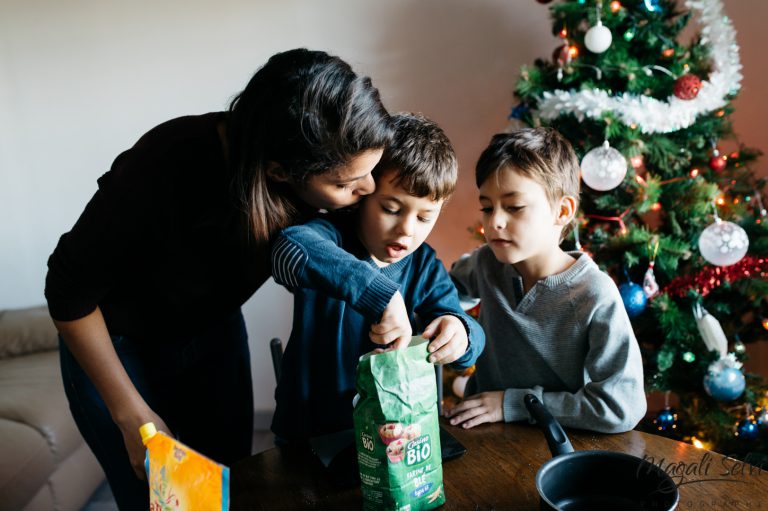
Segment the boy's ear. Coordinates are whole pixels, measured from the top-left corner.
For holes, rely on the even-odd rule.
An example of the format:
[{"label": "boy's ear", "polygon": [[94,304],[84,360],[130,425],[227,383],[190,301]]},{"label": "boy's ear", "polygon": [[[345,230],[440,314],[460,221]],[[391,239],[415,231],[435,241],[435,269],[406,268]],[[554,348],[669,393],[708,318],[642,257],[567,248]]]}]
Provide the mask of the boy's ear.
[{"label": "boy's ear", "polygon": [[289,182],[289,177],[283,168],[280,164],[274,161],[269,161],[267,165],[266,172],[267,176],[274,181],[279,182]]},{"label": "boy's ear", "polygon": [[572,221],[576,213],[576,208],[577,206],[576,199],[572,196],[565,195],[559,201],[557,212],[556,224],[562,226],[566,225]]}]

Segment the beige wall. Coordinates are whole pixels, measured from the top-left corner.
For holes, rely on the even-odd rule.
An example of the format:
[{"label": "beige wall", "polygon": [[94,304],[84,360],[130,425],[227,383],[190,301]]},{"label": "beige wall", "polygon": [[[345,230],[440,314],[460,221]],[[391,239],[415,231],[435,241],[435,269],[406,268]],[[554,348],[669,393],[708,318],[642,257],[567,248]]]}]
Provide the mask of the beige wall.
[{"label": "beige wall", "polygon": [[[46,260],[61,233],[69,229],[94,191],[96,178],[108,169],[113,159],[151,126],[176,116],[222,109],[258,66],[275,52],[300,45],[337,53],[375,80],[389,109],[420,111],[439,122],[454,142],[462,168],[459,188],[429,240],[447,264],[476,244],[466,230],[478,217],[472,174],[475,160],[493,133],[503,129],[513,100],[511,92],[521,65],[550,54],[558,42],[551,34],[546,7],[533,0],[217,0],[0,0],[0,275],[0,309],[41,303]],[[744,62],[744,91],[736,104],[735,127],[746,144],[768,147],[761,125],[768,116],[763,84],[766,80],[763,27],[768,16],[768,0],[726,0],[726,9],[735,22]],[[269,283],[245,307],[252,343],[257,408],[270,408],[273,383],[266,341],[273,336],[287,337],[290,328],[291,300],[288,294]],[[759,166],[768,175],[765,160]]]},{"label": "beige wall", "polygon": [[[726,11],[731,17],[737,32],[737,40],[741,48],[741,57],[744,77],[741,93],[734,103],[735,111],[733,115],[734,128],[741,142],[749,146],[756,147],[768,153],[768,132],[765,125],[768,118],[768,99],[765,95],[768,91],[768,57],[761,41],[765,36],[764,32],[768,18],[768,3],[764,0],[726,0]],[[755,165],[756,170],[762,177],[768,177],[768,154]]]}]

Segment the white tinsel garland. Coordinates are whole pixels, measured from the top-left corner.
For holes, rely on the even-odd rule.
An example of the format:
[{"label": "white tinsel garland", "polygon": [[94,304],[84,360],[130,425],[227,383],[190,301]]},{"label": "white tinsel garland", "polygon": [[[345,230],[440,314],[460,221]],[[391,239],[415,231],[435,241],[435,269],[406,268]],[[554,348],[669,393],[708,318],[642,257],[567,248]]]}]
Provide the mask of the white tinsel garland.
[{"label": "white tinsel garland", "polygon": [[697,96],[690,100],[683,100],[672,95],[665,101],[642,95],[626,94],[611,97],[606,91],[597,89],[574,92],[559,90],[544,93],[538,104],[537,113],[544,119],[553,119],[565,114],[573,114],[581,121],[584,117],[599,118],[606,112],[614,112],[626,125],[635,124],[645,133],[667,133],[686,128],[694,123],[699,115],[721,108],[726,105],[728,96],[739,90],[742,77],[739,50],[735,37],[735,31],[729,18],[725,16],[721,0],[686,0],[685,4],[689,9],[700,12],[702,28],[702,44],[710,44],[713,69],[708,81],[702,80],[702,86]]}]

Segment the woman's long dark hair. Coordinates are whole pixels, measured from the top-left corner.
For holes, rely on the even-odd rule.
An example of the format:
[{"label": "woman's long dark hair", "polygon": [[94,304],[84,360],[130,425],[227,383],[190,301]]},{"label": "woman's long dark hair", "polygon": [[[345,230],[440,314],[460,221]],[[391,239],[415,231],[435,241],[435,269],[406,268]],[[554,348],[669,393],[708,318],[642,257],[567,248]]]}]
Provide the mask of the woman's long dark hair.
[{"label": "woman's long dark hair", "polygon": [[302,185],[309,176],[320,174],[345,163],[361,151],[385,147],[391,135],[389,116],[369,78],[357,76],[346,62],[325,52],[296,49],[274,55],[252,78],[246,87],[230,104],[227,126],[229,152],[235,174],[235,191],[248,220],[256,244],[266,243],[272,234],[296,220],[297,212],[288,187],[269,178],[266,171],[269,162],[277,162],[291,183]]}]

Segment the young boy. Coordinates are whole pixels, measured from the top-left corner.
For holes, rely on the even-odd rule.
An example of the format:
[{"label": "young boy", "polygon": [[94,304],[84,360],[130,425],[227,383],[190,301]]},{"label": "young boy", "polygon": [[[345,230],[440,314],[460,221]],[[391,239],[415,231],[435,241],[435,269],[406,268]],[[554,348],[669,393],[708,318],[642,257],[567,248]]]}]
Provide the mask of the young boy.
[{"label": "young boy", "polygon": [[271,428],[278,437],[291,442],[305,441],[312,437],[352,428],[352,401],[355,394],[355,372],[360,355],[392,342],[398,347],[405,347],[419,325],[427,325],[422,335],[430,340],[430,360],[441,364],[450,363],[459,368],[472,366],[484,346],[484,334],[478,324],[462,311],[455,287],[432,249],[423,242],[431,231],[444,203],[454,191],[457,175],[457,163],[449,140],[436,124],[420,116],[406,114],[393,117],[395,136],[376,170],[376,191],[362,202],[352,221],[334,223],[323,219],[284,229],[272,248],[273,278],[294,292],[294,316],[292,332],[283,357],[281,375],[276,391],[276,409]]},{"label": "young boy", "polygon": [[641,355],[616,285],[584,252],[564,252],[559,246],[579,204],[579,162],[569,142],[553,129],[537,128],[496,135],[482,154],[476,168],[476,183],[479,188],[483,227],[487,244],[457,262],[450,272],[460,292],[481,300],[479,321],[488,336],[488,345],[467,385],[466,399],[449,412],[450,422],[468,428],[487,422],[529,419],[522,397],[529,392],[535,394],[562,425],[604,432],[622,432],[634,428],[646,411]]}]

